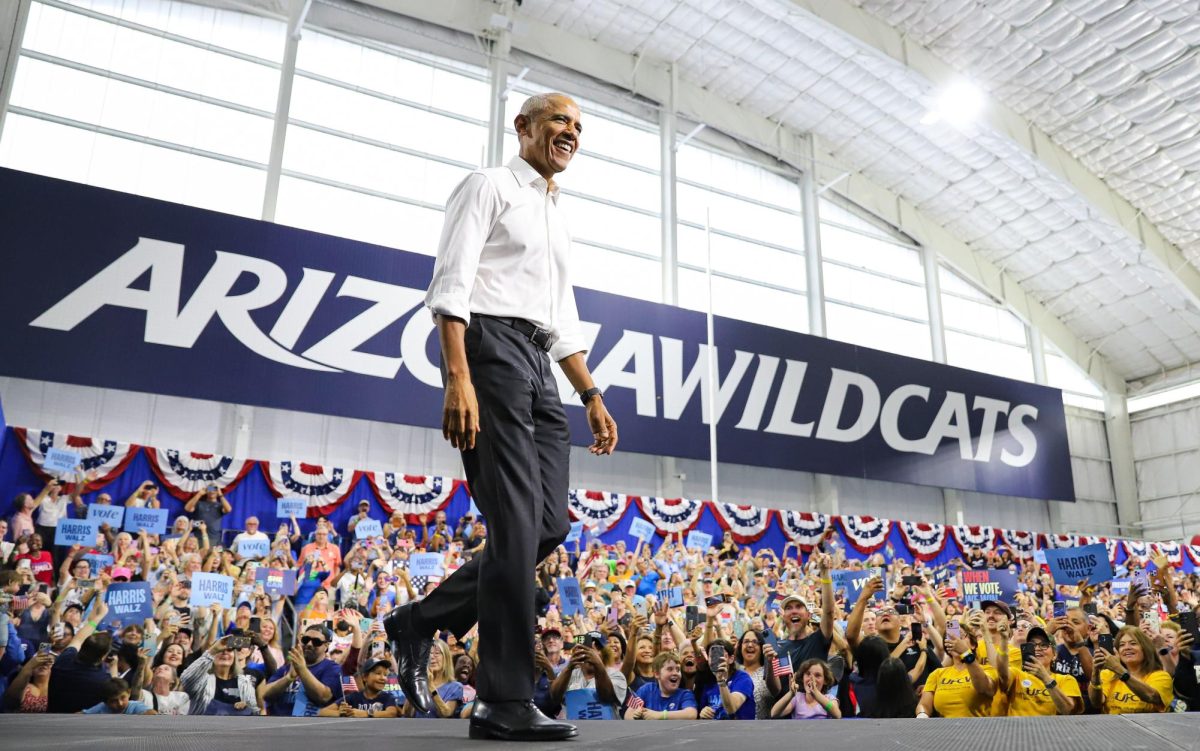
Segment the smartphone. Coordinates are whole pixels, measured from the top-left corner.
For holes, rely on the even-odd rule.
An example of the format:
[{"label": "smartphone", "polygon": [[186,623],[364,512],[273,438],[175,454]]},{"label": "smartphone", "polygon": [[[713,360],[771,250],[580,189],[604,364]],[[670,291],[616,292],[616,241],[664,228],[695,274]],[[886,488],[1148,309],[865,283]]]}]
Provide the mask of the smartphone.
[{"label": "smartphone", "polygon": [[334,620],[324,620],[323,624],[325,628],[332,632],[334,627]]},{"label": "smartphone", "polygon": [[249,637],[237,636],[229,639],[229,649],[239,649],[248,648],[251,644]]},{"label": "smartphone", "polygon": [[1114,652],[1114,637],[1110,634],[1102,634],[1097,637],[1097,645],[1101,648],[1111,653]]},{"label": "smartphone", "polygon": [[93,589],[95,585],[95,579],[77,579],[76,582],[80,590],[85,591]]},{"label": "smartphone", "polygon": [[1024,643],[1020,646],[1022,659],[1022,665],[1029,662],[1035,662],[1035,648],[1033,644],[1028,643]]},{"label": "smartphone", "polygon": [[250,617],[249,626],[249,630],[256,634],[261,632],[261,617],[257,616]]},{"label": "smartphone", "polygon": [[688,633],[695,629],[700,623],[700,616],[697,606],[691,605],[687,605],[685,611],[685,626]]},{"label": "smartphone", "polygon": [[900,601],[895,604],[895,608],[897,615],[912,615],[912,610],[911,605],[905,601]]},{"label": "smartphone", "polygon": [[1142,620],[1151,624],[1156,632],[1161,626],[1161,616],[1157,610],[1151,609],[1152,610],[1147,610],[1142,613]]},{"label": "smartphone", "polygon": [[970,603],[970,609],[974,611],[982,611],[982,601],[977,600]]},{"label": "smartphone", "polygon": [[586,641],[586,635],[580,635],[574,636],[574,644],[579,645],[584,645]]},{"label": "smartphone", "polygon": [[1090,616],[1094,616],[1098,614],[1098,605],[1094,602],[1090,602],[1082,606],[1084,613]]},{"label": "smartphone", "polygon": [[43,655],[50,654],[52,646],[50,642],[46,641],[48,642],[43,642],[39,645],[38,652],[39,655]]},{"label": "smartphone", "polygon": [[947,624],[946,634],[946,638],[957,639],[961,638],[962,634],[960,623],[956,618]]},{"label": "smartphone", "polygon": [[922,577],[915,575],[907,575],[902,577],[901,584],[905,586],[919,586],[924,583]]},{"label": "smartphone", "polygon": [[723,665],[726,653],[724,647],[719,644],[709,646],[708,657],[710,668],[714,673]]},{"label": "smartphone", "polygon": [[1066,616],[1067,612],[1066,602],[1057,600],[1053,602],[1053,618],[1062,618]]},{"label": "smartphone", "polygon": [[1183,611],[1178,614],[1178,623],[1183,630],[1191,633],[1196,643],[1200,644],[1200,624],[1194,611]]},{"label": "smartphone", "polygon": [[713,607],[719,605],[724,604],[725,600],[721,595],[714,595],[705,598],[705,603],[707,607]]},{"label": "smartphone", "polygon": [[923,624],[919,622],[914,622],[911,626],[911,633],[913,641],[919,641],[923,635]]}]

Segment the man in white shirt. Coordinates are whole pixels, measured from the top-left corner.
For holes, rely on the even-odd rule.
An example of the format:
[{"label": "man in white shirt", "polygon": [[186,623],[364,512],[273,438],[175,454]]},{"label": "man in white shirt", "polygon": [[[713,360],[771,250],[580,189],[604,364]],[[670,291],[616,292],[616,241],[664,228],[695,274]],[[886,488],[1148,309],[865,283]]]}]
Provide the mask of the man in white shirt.
[{"label": "man in white shirt", "polygon": [[[245,520],[245,530],[237,535],[233,540],[229,548],[235,552],[239,565],[247,560],[262,560],[270,551],[270,539],[259,527],[260,523],[257,517],[251,516]],[[256,541],[261,550],[254,551]],[[243,543],[247,543],[245,552],[242,548]]]},{"label": "man in white shirt", "polygon": [[420,602],[398,608],[384,621],[388,634],[395,641],[401,688],[419,710],[430,708],[426,671],[432,633],[445,627],[461,639],[478,621],[480,654],[476,701],[470,728],[471,737],[529,741],[563,739],[577,734],[573,726],[545,718],[533,704],[534,567],[570,532],[567,512],[569,429],[550,364],[556,361],[586,406],[594,455],[610,455],[617,444],[617,428],[590,376],[569,271],[570,237],[558,205],[559,191],[552,177],[566,168],[578,148],[582,128],[578,106],[563,94],[531,96],[514,121],[521,153],[504,167],[476,170],[455,189],[447,204],[445,223],[426,303],[438,324],[445,389],[442,434],[461,452],[472,495],[489,524],[489,544]]}]

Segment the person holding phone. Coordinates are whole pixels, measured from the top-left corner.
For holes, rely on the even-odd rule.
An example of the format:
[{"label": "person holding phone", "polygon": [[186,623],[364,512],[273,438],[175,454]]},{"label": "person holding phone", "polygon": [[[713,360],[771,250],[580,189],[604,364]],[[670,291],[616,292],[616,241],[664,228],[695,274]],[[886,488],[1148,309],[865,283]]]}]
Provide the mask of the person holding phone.
[{"label": "person holding phone", "polygon": [[721,720],[755,720],[754,682],[746,672],[738,669],[734,661],[734,646],[721,638],[710,643],[708,656],[709,668],[715,681],[703,689],[699,701],[700,709],[699,718]]},{"label": "person holding phone", "polygon": [[945,643],[945,651],[951,659],[950,665],[934,671],[927,681],[916,714],[916,718],[928,718],[934,711],[941,717],[993,717],[992,705],[997,689],[998,674],[996,668],[981,663],[976,654],[975,647],[978,640],[974,632],[967,630],[956,632],[949,628]]},{"label": "person holding phone", "polygon": [[1054,660],[1054,644],[1047,632],[1038,626],[1029,630],[1021,647],[1023,662],[1021,669],[1010,671],[1007,660],[998,660],[997,666],[999,689],[1007,695],[1007,716],[1047,716],[1080,714],[1083,709],[1082,695],[1077,681],[1070,675],[1052,672]]},{"label": "person holding phone", "polygon": [[212,484],[197,492],[185,503],[184,512],[194,521],[201,521],[205,523],[199,531],[205,533],[211,546],[220,545],[223,520],[224,516],[232,512],[232,506],[217,485]]},{"label": "person holding phone", "polygon": [[244,664],[237,655],[245,637],[230,635],[217,640],[204,654],[189,665],[180,677],[183,691],[190,697],[189,715],[259,715],[255,684],[252,677],[244,672]]},{"label": "person holding phone", "polygon": [[1174,699],[1172,676],[1164,671],[1158,654],[1149,638],[1138,627],[1127,625],[1119,630],[1115,638],[1115,654],[1100,646],[1095,652],[1096,663],[1089,691],[1092,703],[1101,713],[1114,714],[1166,712]]},{"label": "person holding phone", "polygon": [[801,664],[799,668],[792,676],[788,691],[775,703],[770,712],[770,718],[788,717],[792,719],[841,719],[842,715],[837,698],[828,693],[835,685],[833,675],[828,663],[819,659],[810,659]]},{"label": "person holding phone", "polygon": [[[551,696],[554,701],[570,706],[570,702],[565,701],[567,694],[573,691],[594,691],[595,698],[605,706],[607,713],[602,719],[615,719],[628,689],[625,678],[619,668],[611,668],[607,665],[612,662],[612,653],[604,636],[598,632],[590,632],[583,637],[583,643],[575,645],[566,668],[559,673],[551,687]],[[579,720],[587,717],[569,715],[566,719]]]}]

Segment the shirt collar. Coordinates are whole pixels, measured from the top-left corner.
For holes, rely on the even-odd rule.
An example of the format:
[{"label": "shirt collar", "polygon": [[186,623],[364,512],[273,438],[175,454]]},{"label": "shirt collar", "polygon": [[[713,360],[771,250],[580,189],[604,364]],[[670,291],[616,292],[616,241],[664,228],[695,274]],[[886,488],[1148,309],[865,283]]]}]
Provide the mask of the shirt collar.
[{"label": "shirt collar", "polygon": [[[532,185],[545,192],[549,183],[525,160],[519,156],[514,156],[507,165],[512,172],[519,185],[523,186]],[[560,189],[557,184],[550,183],[550,195],[556,204]]]}]

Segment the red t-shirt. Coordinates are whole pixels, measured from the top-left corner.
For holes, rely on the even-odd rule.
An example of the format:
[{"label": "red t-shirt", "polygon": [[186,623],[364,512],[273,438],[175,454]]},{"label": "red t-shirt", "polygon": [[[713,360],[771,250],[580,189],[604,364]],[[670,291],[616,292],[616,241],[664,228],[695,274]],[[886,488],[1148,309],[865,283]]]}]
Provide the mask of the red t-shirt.
[{"label": "red t-shirt", "polygon": [[38,554],[27,553],[16,556],[17,561],[24,559],[30,560],[31,569],[35,579],[40,583],[52,586],[54,581],[53,560],[49,551],[41,550]]}]

